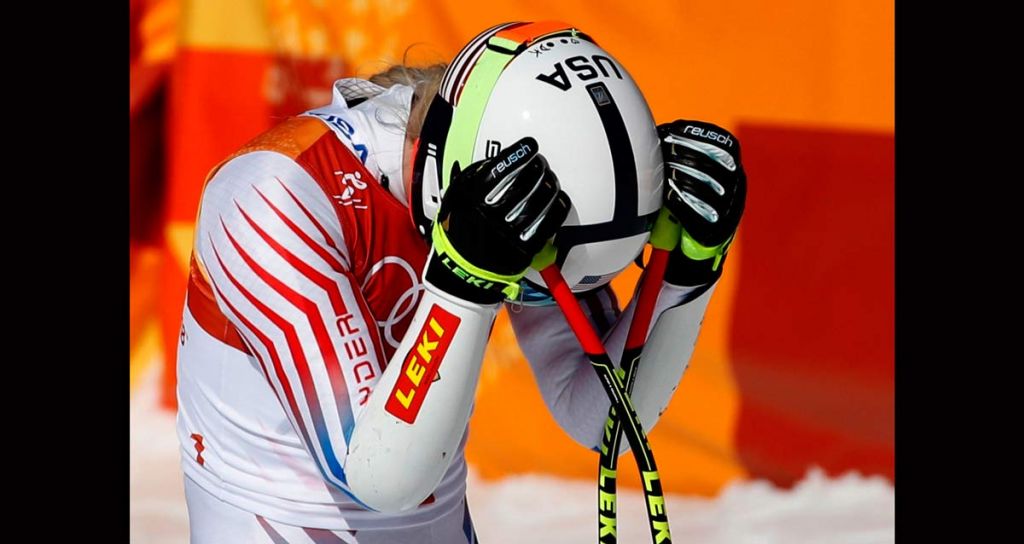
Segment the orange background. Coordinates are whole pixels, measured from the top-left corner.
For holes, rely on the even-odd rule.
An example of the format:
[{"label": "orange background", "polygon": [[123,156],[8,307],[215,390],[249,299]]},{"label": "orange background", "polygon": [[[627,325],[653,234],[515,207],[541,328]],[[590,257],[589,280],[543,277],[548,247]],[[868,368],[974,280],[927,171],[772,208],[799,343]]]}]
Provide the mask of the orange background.
[{"label": "orange background", "polygon": [[[210,168],[244,142],[284,118],[329,101],[331,82],[338,77],[373,74],[406,55],[412,63],[448,61],[476,32],[501,21],[557,19],[577,25],[623,63],[644,91],[659,123],[681,117],[709,120],[733,130],[742,141],[751,190],[739,240],[709,309],[691,366],[651,439],[668,491],[712,495],[733,478],[762,477],[786,486],[817,464],[833,475],[850,469],[893,477],[893,200],[894,22],[892,0],[699,2],[523,1],[497,8],[462,1],[384,0],[132,0],[131,5],[131,388],[146,369],[162,364],[164,404],[173,410],[173,347],[179,326],[192,228],[202,181]],[[546,410],[502,314],[488,350],[466,454],[484,477],[540,471],[581,478],[595,477],[596,457],[564,436]],[[627,298],[638,275],[634,269],[614,282],[621,301]],[[628,460],[620,473],[626,486],[638,483]]]}]

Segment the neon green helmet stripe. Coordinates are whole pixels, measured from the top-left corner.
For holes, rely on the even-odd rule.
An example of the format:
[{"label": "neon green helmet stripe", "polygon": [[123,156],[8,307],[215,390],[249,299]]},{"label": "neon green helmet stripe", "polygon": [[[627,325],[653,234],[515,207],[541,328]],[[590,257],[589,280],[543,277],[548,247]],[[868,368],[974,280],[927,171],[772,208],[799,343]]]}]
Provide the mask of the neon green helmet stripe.
[{"label": "neon green helmet stripe", "polygon": [[506,66],[515,57],[514,52],[518,44],[510,40],[495,36],[489,39],[489,44],[508,49],[500,51],[487,47],[475,64],[463,89],[457,106],[454,111],[452,122],[446,139],[440,189],[442,193],[449,184],[453,165],[458,161],[461,168],[467,167],[472,161],[473,150],[486,106],[499,77]]}]

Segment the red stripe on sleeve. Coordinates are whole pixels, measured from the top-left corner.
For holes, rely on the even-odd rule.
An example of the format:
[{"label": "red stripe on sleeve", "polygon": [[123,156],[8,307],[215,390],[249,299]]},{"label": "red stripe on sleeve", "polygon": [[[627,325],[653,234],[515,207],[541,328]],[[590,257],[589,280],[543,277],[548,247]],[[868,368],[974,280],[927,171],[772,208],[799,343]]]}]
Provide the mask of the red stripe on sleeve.
[{"label": "red stripe on sleeve", "polygon": [[[335,272],[344,273],[344,268],[340,262],[289,218],[261,191],[253,185],[253,188],[282,221],[310,248],[328,263]],[[326,236],[324,229],[304,208],[303,210],[306,215],[320,232]]]},{"label": "red stripe on sleeve", "polygon": [[[327,293],[332,305],[335,317],[343,316],[350,313],[340,292],[338,283],[311,266],[274,239],[249,216],[236,201],[236,206],[245,219],[265,242],[269,245],[285,260]],[[379,370],[382,372],[387,365],[378,331],[376,325],[376,321],[362,297],[354,296],[361,315],[366,325],[370,339],[377,357]],[[350,292],[356,293],[349,273],[341,271],[342,276],[349,281]],[[337,386],[332,375],[332,385]]]},{"label": "red stripe on sleeve", "polygon": [[336,317],[348,313],[347,307],[338,289],[337,283],[304,261],[289,250],[271,236],[251,218],[239,204],[235,202],[236,207],[250,226],[271,248],[294,268],[326,292]]},{"label": "red stripe on sleeve", "polygon": [[346,253],[342,251],[335,245],[333,240],[329,235],[326,230],[306,207],[302,203],[298,197],[290,190],[280,178],[275,177],[275,178],[306,216],[315,226],[323,237],[324,237],[325,243],[341,255],[345,255]]},{"label": "red stripe on sleeve", "polygon": [[[246,328],[252,332],[266,348],[271,358],[274,368],[276,377],[283,387],[288,407],[294,415],[304,440],[311,448],[313,443],[304,424],[302,414],[299,409],[289,381],[285,373],[273,341],[233,306],[211,277],[211,284],[232,312]],[[292,348],[288,330],[292,326],[263,304],[247,290],[240,283],[231,273],[223,261],[211,237],[210,243],[217,260],[228,279],[243,295],[254,306],[285,333],[290,349]],[[272,387],[266,368],[258,353],[254,351]]]},{"label": "red stripe on sleeve", "polygon": [[[340,363],[331,341],[318,305],[310,299],[298,293],[257,263],[234,238],[222,220],[222,227],[229,240],[241,257],[257,276],[294,306],[305,314],[313,334],[330,381],[336,407],[343,427],[353,425],[354,420],[349,402],[349,392],[341,372]],[[302,357],[295,362],[311,409],[315,408],[318,414],[320,410],[315,391],[309,366],[300,345],[297,353]],[[300,260],[289,263],[295,266],[297,262],[309,267]],[[294,339],[298,344],[298,338],[296,334]]]}]

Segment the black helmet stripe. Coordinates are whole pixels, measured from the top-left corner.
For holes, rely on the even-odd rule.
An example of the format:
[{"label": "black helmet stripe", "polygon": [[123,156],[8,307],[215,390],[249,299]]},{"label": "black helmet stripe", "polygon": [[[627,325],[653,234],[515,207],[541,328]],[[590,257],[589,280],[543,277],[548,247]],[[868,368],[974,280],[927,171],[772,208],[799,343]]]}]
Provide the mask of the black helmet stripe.
[{"label": "black helmet stripe", "polygon": [[585,86],[599,116],[607,138],[613,166],[615,188],[613,221],[636,217],[638,213],[638,183],[635,158],[624,120],[610,91],[603,82],[598,82]]},{"label": "black helmet stripe", "polygon": [[638,181],[635,158],[626,126],[612,94],[604,83],[598,82],[585,86],[602,123],[611,153],[615,189],[613,218],[609,221],[596,224],[563,226],[558,232],[554,242],[558,252],[555,263],[563,264],[571,248],[577,245],[632,236],[650,230],[658,211],[640,217],[638,206]]},{"label": "black helmet stripe", "polygon": [[572,246],[623,238],[650,231],[659,213],[659,209],[645,215],[638,215],[605,222],[585,225],[567,225],[560,228],[554,241],[560,252],[564,248],[567,252]]}]

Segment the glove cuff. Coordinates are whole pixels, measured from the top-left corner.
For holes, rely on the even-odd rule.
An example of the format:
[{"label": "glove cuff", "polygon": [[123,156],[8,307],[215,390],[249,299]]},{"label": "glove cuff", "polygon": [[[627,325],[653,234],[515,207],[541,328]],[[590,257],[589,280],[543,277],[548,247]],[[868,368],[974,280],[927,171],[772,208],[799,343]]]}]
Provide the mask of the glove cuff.
[{"label": "glove cuff", "polygon": [[713,246],[706,246],[697,241],[684,229],[682,229],[681,238],[681,249],[684,255],[693,260],[700,261],[711,260],[711,266],[712,270],[719,270],[721,267],[721,263],[725,256],[735,237],[735,233],[731,234],[723,243]]},{"label": "glove cuff", "polygon": [[680,247],[671,253],[665,275],[665,281],[671,284],[681,286],[695,286],[712,284],[720,278],[728,251],[735,237],[735,233],[724,242],[715,246],[706,246],[696,241],[683,228]]},{"label": "glove cuff", "polygon": [[491,304],[499,302],[504,299],[515,300],[519,295],[520,288],[519,281],[525,274],[526,269],[517,274],[507,275],[499,274],[482,269],[467,261],[451,243],[440,222],[435,221],[432,232],[433,246],[433,253],[428,264],[425,276],[436,286],[456,296],[472,302]]}]

